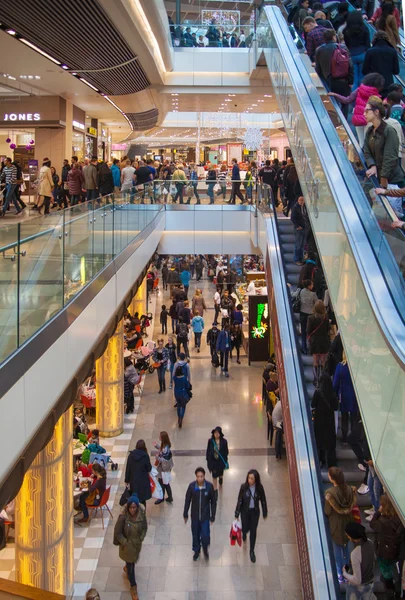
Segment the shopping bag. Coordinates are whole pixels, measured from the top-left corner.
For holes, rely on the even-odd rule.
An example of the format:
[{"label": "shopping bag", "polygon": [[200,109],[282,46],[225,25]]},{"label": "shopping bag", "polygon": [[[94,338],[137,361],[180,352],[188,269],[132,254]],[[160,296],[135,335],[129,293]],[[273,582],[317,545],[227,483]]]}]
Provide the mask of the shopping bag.
[{"label": "shopping bag", "polygon": [[150,485],[151,487],[152,497],[159,500],[164,498],[163,497],[163,491],[161,486],[158,480],[158,472],[156,468],[152,466],[152,469],[149,474]]},{"label": "shopping bag", "polygon": [[218,358],[218,354],[215,350],[212,355],[212,357],[211,361],[214,368],[218,368],[220,364],[219,357]]},{"label": "shopping bag", "polygon": [[170,194],[173,196],[175,196],[177,191],[176,185],[172,184],[170,186]]},{"label": "shopping bag", "polygon": [[220,192],[222,188],[221,187],[217,182],[214,186],[213,191],[216,192]]},{"label": "shopping bag", "polygon": [[162,472],[162,480],[164,485],[169,485],[172,479],[172,475],[170,471],[168,472]]},{"label": "shopping bag", "polygon": [[236,546],[236,542],[240,547],[242,544],[242,535],[241,531],[242,527],[241,526],[241,522],[237,519],[235,519],[232,524],[230,532],[230,542],[231,546]]},{"label": "shopping bag", "polygon": [[189,198],[193,197],[194,193],[194,189],[193,185],[187,185],[186,190],[185,188],[186,196]]},{"label": "shopping bag", "polygon": [[170,371],[171,363],[169,359],[166,364],[166,371]]},{"label": "shopping bag", "polygon": [[124,492],[123,492],[119,501],[120,506],[122,506],[126,505],[128,501],[130,496],[130,492],[129,488],[125,488]]}]

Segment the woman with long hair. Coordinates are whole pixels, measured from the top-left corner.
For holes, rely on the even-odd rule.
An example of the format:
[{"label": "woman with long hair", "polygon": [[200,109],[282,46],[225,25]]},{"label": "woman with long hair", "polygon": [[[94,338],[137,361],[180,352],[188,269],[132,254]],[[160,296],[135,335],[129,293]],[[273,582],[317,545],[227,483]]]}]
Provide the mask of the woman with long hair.
[{"label": "woman with long hair", "polygon": [[343,32],[344,41],[350,53],[354,70],[354,81],[352,91],[356,90],[359,86],[363,78],[362,69],[365,57],[365,53],[370,46],[370,36],[369,31],[364,21],[362,13],[358,11],[353,11],[348,14],[346,27]]},{"label": "woman with long hair", "polygon": [[80,520],[76,521],[81,524],[89,522],[89,515],[88,506],[98,506],[106,489],[106,476],[107,478],[106,470],[100,464],[96,463],[92,465],[92,482],[89,487],[88,492],[83,493],[80,497],[79,502],[80,508],[83,516]]},{"label": "woman with long hair", "polygon": [[315,390],[311,405],[314,417],[314,431],[319,460],[322,467],[325,463],[330,467],[336,465],[336,440],[335,413],[338,409],[338,401],[337,396],[334,390],[331,377],[324,371],[319,378],[319,388]]},{"label": "woman with long hair", "polygon": [[250,532],[250,556],[251,562],[255,563],[256,559],[254,550],[256,541],[258,523],[260,516],[260,503],[262,507],[263,519],[267,518],[268,511],[266,497],[263,485],[261,483],[260,476],[257,470],[252,469],[248,472],[245,483],[241,485],[238,497],[235,513],[236,518],[241,517],[242,525],[242,533],[243,541],[246,541],[248,532]]},{"label": "woman with long hair", "polygon": [[137,494],[140,502],[146,507],[146,501],[152,497],[149,476],[152,467],[144,439],[141,439],[137,441],[135,449],[130,452],[128,456],[125,474],[125,482],[130,491],[131,494]]},{"label": "woman with long hair", "polygon": [[173,461],[171,447],[171,442],[168,433],[165,431],[161,431],[159,436],[160,440],[160,444],[156,443],[154,445],[158,452],[155,463],[158,471],[158,478],[163,490],[163,498],[155,501],[155,505],[158,505],[164,501],[165,492],[167,492],[167,497],[166,502],[171,503],[173,502],[172,490],[171,489],[170,482],[172,478],[171,471],[173,467]]},{"label": "woman with long hair", "polygon": [[228,444],[225,438],[221,427],[217,426],[212,430],[211,435],[208,441],[206,453],[206,458],[208,467],[213,479],[213,486],[216,494],[218,497],[218,478],[219,480],[219,485],[222,486],[224,470],[229,469],[228,458]]},{"label": "woman with long hair", "polygon": [[330,345],[329,326],[329,319],[323,300],[317,300],[314,305],[313,310],[313,314],[309,316],[307,323],[307,336],[309,347],[309,351],[313,358],[313,368],[314,378],[313,383],[317,388],[319,379],[325,364]]},{"label": "woman with long hair", "polygon": [[190,399],[191,391],[191,386],[186,375],[184,373],[182,366],[177,366],[173,380],[174,382],[174,393],[177,407],[178,423],[179,428],[181,428],[185,413],[187,403]]},{"label": "woman with long hair", "polygon": [[381,7],[381,15],[376,22],[376,30],[383,31],[387,34],[389,42],[394,48],[401,45],[398,29],[397,21],[394,15],[394,10],[395,8],[393,2],[384,2]]}]

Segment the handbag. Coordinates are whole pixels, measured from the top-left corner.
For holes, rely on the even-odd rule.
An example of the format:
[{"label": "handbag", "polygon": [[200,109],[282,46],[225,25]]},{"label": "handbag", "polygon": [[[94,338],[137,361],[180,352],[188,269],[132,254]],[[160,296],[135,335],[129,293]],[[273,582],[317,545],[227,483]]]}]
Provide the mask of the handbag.
[{"label": "handbag", "polygon": [[309,340],[312,335],[319,329],[325,320],[326,319],[326,315],[325,315],[321,322],[311,333],[307,335],[307,339]]},{"label": "handbag", "polygon": [[163,499],[163,491],[157,477],[158,476],[158,472],[154,466],[149,474],[150,487],[151,486],[152,497],[159,500]]},{"label": "handbag", "polygon": [[221,454],[217,445],[215,441],[216,440],[212,440],[214,447],[219,456],[224,464],[224,466],[225,470],[229,469],[229,465],[228,461],[225,461]]},{"label": "handbag", "polygon": [[86,505],[89,506],[93,506],[96,498],[97,492],[97,490],[93,490],[93,491],[89,493],[89,494],[85,500]]},{"label": "handbag", "polygon": [[296,313],[300,313],[301,309],[301,294],[302,290],[301,288],[297,295],[293,298],[292,304],[293,312]]},{"label": "handbag", "polygon": [[221,187],[219,184],[220,183],[216,183],[214,186],[213,191],[216,192],[220,192],[222,188]]},{"label": "handbag", "polygon": [[352,515],[355,522],[360,523],[361,523],[361,515],[359,507],[356,505],[355,505],[352,510]]},{"label": "handbag", "polygon": [[124,492],[123,492],[119,501],[120,506],[122,506],[126,505],[128,501],[130,496],[130,492],[129,488],[125,488]]},{"label": "handbag", "polygon": [[186,196],[190,198],[194,195],[194,189],[193,185],[187,185],[186,190],[185,188]]}]

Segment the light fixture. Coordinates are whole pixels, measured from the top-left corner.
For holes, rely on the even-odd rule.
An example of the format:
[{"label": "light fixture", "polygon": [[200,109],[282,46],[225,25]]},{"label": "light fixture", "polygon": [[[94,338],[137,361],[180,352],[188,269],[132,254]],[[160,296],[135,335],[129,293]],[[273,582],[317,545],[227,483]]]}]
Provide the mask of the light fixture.
[{"label": "light fixture", "polygon": [[63,64],[62,67],[62,69],[67,70],[70,68],[68,66]]},{"label": "light fixture", "polygon": [[97,92],[99,92],[99,90],[85,79],[81,77],[79,77],[80,81],[81,81],[91,88]]},{"label": "light fixture", "polygon": [[70,73],[74,76],[75,76],[78,74],[75,72]]},{"label": "light fixture", "polygon": [[21,37],[20,41],[27,46],[31,48],[42,55],[50,60],[54,63],[60,66],[61,62],[55,59],[45,52],[40,49],[36,46],[27,40]]},{"label": "light fixture", "polygon": [[7,33],[13,36],[15,36],[16,35],[16,31],[15,31],[11,29],[9,29],[8,31],[7,29]]}]

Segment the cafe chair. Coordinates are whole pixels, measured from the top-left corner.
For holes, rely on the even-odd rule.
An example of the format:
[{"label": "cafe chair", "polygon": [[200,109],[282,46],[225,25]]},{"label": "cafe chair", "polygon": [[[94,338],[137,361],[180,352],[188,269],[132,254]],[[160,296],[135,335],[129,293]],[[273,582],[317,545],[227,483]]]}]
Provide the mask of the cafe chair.
[{"label": "cafe chair", "polygon": [[156,278],[153,283],[153,287],[152,292],[154,293],[158,293],[159,291],[159,278]]},{"label": "cafe chair", "polygon": [[15,532],[15,522],[11,520],[6,520],[4,521],[5,529],[5,539],[7,544],[9,536],[10,529],[13,529]]},{"label": "cafe chair", "polygon": [[86,413],[88,412],[91,416],[91,412],[93,409],[95,413],[95,407],[92,406],[92,399],[87,397],[86,395],[81,395],[81,401],[83,405],[86,409]]},{"label": "cafe chair", "polygon": [[110,509],[107,504],[109,500],[110,496],[110,487],[107,487],[102,497],[99,505],[95,506],[88,506],[88,510],[93,509],[93,512],[91,513],[90,520],[97,515],[98,510],[100,509],[102,521],[102,526],[104,530],[104,527],[103,509],[107,509],[112,519],[114,517],[113,516]]},{"label": "cafe chair", "polygon": [[88,439],[86,435],[82,433],[78,433],[78,439],[83,445],[87,446],[88,442]]}]

